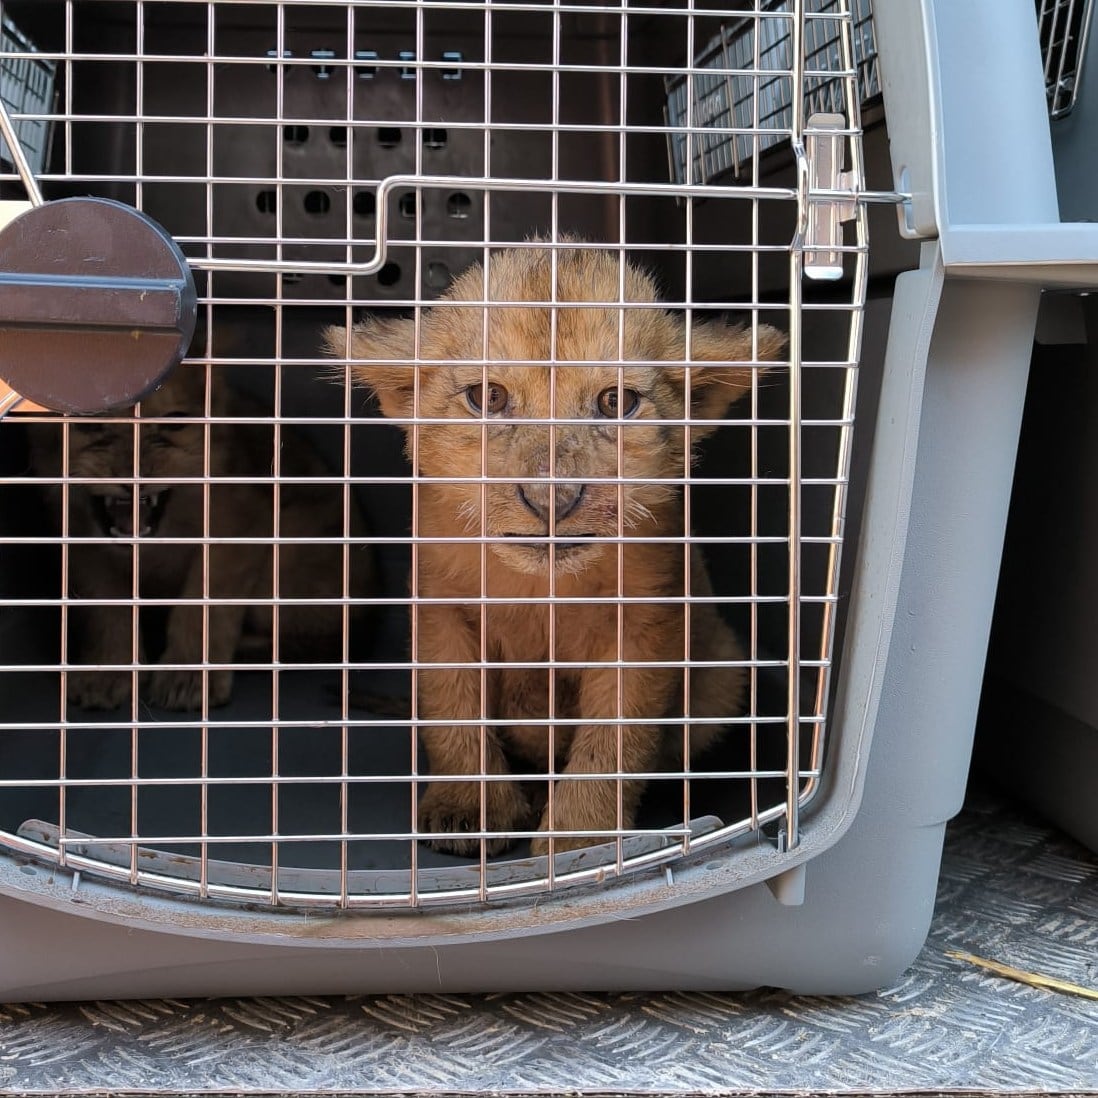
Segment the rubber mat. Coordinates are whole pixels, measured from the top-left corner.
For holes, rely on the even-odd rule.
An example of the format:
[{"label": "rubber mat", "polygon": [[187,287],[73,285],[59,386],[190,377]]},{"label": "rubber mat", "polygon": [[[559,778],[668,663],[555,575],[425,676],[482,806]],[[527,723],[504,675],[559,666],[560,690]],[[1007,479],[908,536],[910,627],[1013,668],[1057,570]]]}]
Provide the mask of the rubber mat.
[{"label": "rubber mat", "polygon": [[1098,1001],[1007,980],[950,955],[960,950],[1058,980],[1098,989],[1098,858],[1012,805],[979,793],[949,828],[934,925],[922,955],[896,986],[856,999],[798,997],[767,989],[737,994],[406,996],[138,1002],[0,1006],[0,1092],[7,1094],[101,1093],[164,1094],[378,1094],[762,1094],[825,1091],[844,1094],[963,1091],[979,1093],[1098,1093]]}]

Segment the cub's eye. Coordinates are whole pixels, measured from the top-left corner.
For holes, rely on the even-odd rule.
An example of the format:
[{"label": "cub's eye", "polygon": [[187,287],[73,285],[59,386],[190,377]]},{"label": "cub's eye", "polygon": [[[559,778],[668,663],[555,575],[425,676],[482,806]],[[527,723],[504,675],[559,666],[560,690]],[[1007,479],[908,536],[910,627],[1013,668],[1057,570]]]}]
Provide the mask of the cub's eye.
[{"label": "cub's eye", "polygon": [[479,384],[469,386],[465,391],[466,399],[471,409],[478,413],[496,414],[503,411],[507,406],[509,398],[508,389],[494,382],[489,381],[487,385]]},{"label": "cub's eye", "polygon": [[619,389],[615,386],[603,390],[598,397],[597,404],[600,415],[609,418],[628,418],[635,414],[639,407],[640,397],[637,391],[624,387],[620,391],[620,405],[619,401]]}]

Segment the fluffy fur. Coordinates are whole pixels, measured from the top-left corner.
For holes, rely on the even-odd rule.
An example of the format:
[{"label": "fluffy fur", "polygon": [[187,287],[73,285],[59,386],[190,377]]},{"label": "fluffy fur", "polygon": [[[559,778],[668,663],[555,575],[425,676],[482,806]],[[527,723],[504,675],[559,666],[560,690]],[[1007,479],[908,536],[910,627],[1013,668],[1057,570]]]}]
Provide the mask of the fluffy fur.
[{"label": "fluffy fur", "polygon": [[[202,545],[167,544],[167,539],[203,536],[203,485],[151,483],[134,488],[134,427],[90,418],[70,425],[68,474],[75,478],[102,478],[101,482],[68,486],[69,592],[76,598],[131,598],[134,585],[133,549],[129,543],[81,542],[83,538],[128,537],[139,533],[138,582],[141,597],[180,600],[167,609],[160,664],[198,664],[271,657],[272,608],[217,601],[208,606],[208,626],[204,634],[202,604],[204,568]],[[271,546],[233,541],[274,534],[273,490],[270,484],[216,483],[209,488],[209,530],[208,595],[215,600],[272,596],[273,554]],[[204,369],[182,366],[162,388],[141,403],[140,417],[165,421],[140,425],[138,449],[139,474],[151,478],[200,477],[205,474],[204,449],[206,405]],[[69,660],[80,667],[68,673],[69,700],[87,708],[114,708],[130,699],[132,675],[124,670],[93,670],[90,665],[130,663],[134,656],[133,615],[129,606],[79,606],[72,605]],[[291,599],[332,598],[342,596],[342,549],[339,545],[303,544],[280,546],[278,595]],[[279,534],[290,537],[340,537],[344,530],[342,487],[285,483],[280,487]],[[209,474],[213,478],[271,476],[274,450],[272,426],[212,423]],[[280,658],[340,656],[343,617],[339,607],[286,605],[279,606]],[[200,708],[204,676],[198,667],[174,670],[155,668],[141,672],[142,694],[153,703],[176,711]],[[283,427],[280,472],[287,476],[324,476],[330,471],[302,437]],[[213,418],[269,415],[263,405],[225,385],[214,371],[210,413]],[[32,432],[32,460],[41,475],[61,474],[60,428],[42,425]],[[351,549],[351,592],[361,597],[374,588],[372,551],[357,545]],[[225,704],[232,694],[232,670],[209,670],[207,695],[210,706]],[[149,613],[143,607],[136,650],[142,664],[149,658]],[[364,521],[352,500],[350,526],[353,536],[364,536]],[[61,513],[61,486],[50,487],[55,513]]]},{"label": "fluffy fur", "polygon": [[[448,422],[405,428],[408,454],[421,474],[415,530],[424,538],[458,538],[457,544],[420,543],[412,591],[422,598],[565,599],[554,607],[526,602],[419,604],[414,660],[458,666],[418,672],[418,714],[429,720],[509,720],[483,733],[477,726],[427,726],[421,731],[432,775],[507,775],[512,759],[545,774],[552,742],[558,774],[536,827],[556,833],[556,852],[605,840],[571,833],[632,827],[643,780],[568,780],[570,775],[649,772],[683,745],[682,727],[647,722],[684,715],[682,670],[647,665],[618,671],[616,661],[651,663],[684,658],[684,544],[646,540],[684,535],[682,486],[659,481],[686,475],[694,446],[753,383],[753,362],[778,356],[784,340],[773,328],[747,329],[716,323],[693,328],[688,368],[685,323],[663,309],[590,305],[623,300],[654,305],[659,300],[652,279],[607,251],[571,248],[557,254],[555,294],[549,249],[521,248],[492,255],[488,301],[560,302],[555,310],[539,305],[450,305],[485,300],[483,269],[477,264],[460,275],[441,303],[422,315],[417,339],[413,320],[367,319],[350,331],[332,328],[325,335],[331,353],[354,360],[355,378],[375,391],[385,416],[439,418]],[[419,799],[419,825],[442,851],[475,855],[481,843],[468,832],[506,832],[530,827],[539,818],[520,782],[455,780],[427,783]],[[689,713],[700,718],[740,713],[744,675],[726,664],[743,658],[737,639],[711,604],[694,603],[689,612],[690,659],[726,665],[691,670]],[[691,593],[703,598],[712,591],[701,554],[690,551]],[[559,662],[555,670],[514,668],[488,671],[484,696],[479,661],[504,663]],[[693,726],[691,750],[704,749],[719,725]],[[551,731],[542,721],[551,715],[579,720]],[[689,427],[655,421],[681,421],[686,413],[704,423]],[[501,835],[486,842],[490,854],[507,848]],[[548,851],[548,837],[537,837],[533,853]],[[655,483],[620,483],[617,478],[651,478]],[[407,366],[416,354],[433,365]],[[537,423],[553,416],[578,423]],[[640,601],[614,605],[619,594]],[[622,548],[605,538],[626,535]]]}]

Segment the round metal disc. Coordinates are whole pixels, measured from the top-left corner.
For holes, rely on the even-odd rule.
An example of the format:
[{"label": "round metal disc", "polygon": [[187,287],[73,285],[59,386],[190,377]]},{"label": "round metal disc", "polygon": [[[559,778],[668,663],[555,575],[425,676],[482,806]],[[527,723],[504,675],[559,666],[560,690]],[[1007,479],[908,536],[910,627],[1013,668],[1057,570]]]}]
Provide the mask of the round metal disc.
[{"label": "round metal disc", "polygon": [[196,294],[190,266],[172,237],[152,219],[122,203],[100,198],[72,198],[49,202],[26,212],[0,231],[0,378],[19,394],[47,408],[70,414],[86,414],[130,406],[157,388],[187,352],[196,319]]}]

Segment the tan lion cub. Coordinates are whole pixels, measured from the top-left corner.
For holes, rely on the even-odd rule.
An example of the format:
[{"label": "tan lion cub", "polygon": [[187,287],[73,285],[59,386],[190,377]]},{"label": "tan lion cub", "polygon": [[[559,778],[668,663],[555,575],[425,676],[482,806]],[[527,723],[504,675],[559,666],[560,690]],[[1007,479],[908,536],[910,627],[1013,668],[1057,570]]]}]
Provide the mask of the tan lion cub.
[{"label": "tan lion cub", "polygon": [[[270,415],[260,402],[227,386],[215,371],[211,397],[209,529],[208,583],[204,593],[203,546],[170,540],[203,537],[203,484],[141,483],[134,500],[134,429],[130,424],[101,422],[95,417],[73,422],[69,430],[69,476],[99,481],[68,486],[69,590],[76,599],[71,611],[68,698],[84,708],[113,708],[130,700],[131,672],[91,667],[98,664],[128,664],[133,658],[132,610],[126,605],[80,605],[80,599],[130,599],[134,589],[134,547],[126,540],[137,534],[139,591],[143,598],[179,600],[167,607],[161,664],[233,663],[234,659],[270,658],[273,623],[272,606],[231,603],[228,599],[273,596],[272,546],[235,539],[269,537],[275,532],[272,484],[247,483],[247,478],[272,476],[273,427],[215,421],[225,417],[260,417]],[[205,476],[205,370],[185,365],[140,405],[141,423],[138,447],[139,475],[151,478],[192,478]],[[340,544],[282,544],[279,553],[279,597],[290,599],[339,598],[343,593]],[[281,484],[279,536],[338,539],[344,532],[342,485]],[[279,606],[280,659],[339,657],[343,618],[340,607],[289,604]],[[203,702],[202,670],[157,667],[141,672],[142,695],[154,704],[174,710],[196,710]],[[330,471],[302,437],[287,426],[281,430],[280,477],[326,476]],[[51,425],[32,430],[32,460],[41,476],[61,474],[60,429]],[[362,596],[373,589],[375,564],[368,548],[351,548],[351,593]],[[207,700],[212,707],[230,701],[233,671],[221,669],[208,672]],[[137,649],[141,663],[148,659],[146,608],[142,609]],[[352,501],[350,526],[353,537],[364,533],[364,521]],[[202,595],[209,594],[205,653]],[[59,515],[61,486],[48,489]],[[80,539],[120,538],[117,544]]]},{"label": "tan lion cub", "polygon": [[[537,827],[555,833],[556,852],[606,840],[604,836],[567,834],[632,828],[643,780],[567,780],[570,775],[650,772],[682,745],[682,727],[647,722],[684,715],[682,668],[657,666],[666,661],[718,661],[725,666],[691,669],[689,714],[698,717],[734,716],[741,711],[744,672],[727,664],[742,658],[741,646],[710,603],[691,605],[689,649],[684,643],[684,544],[650,539],[684,536],[682,485],[658,480],[685,476],[690,447],[717,425],[676,426],[686,416],[714,422],[752,385],[753,361],[777,356],[784,339],[767,326],[756,333],[719,323],[693,329],[687,378],[685,323],[661,308],[590,307],[593,303],[658,301],[654,281],[610,252],[572,248],[557,253],[554,295],[549,249],[523,247],[490,257],[490,301],[566,302],[554,311],[542,304],[512,307],[445,304],[485,300],[483,269],[476,264],[420,320],[418,355],[439,364],[414,367],[415,334],[412,320],[367,319],[352,330],[349,347],[356,377],[375,391],[385,416],[453,420],[406,429],[409,455],[418,463],[418,535],[427,538],[492,538],[482,555],[482,542],[419,543],[414,591],[425,600],[469,598],[469,603],[419,603],[414,660],[455,666],[418,672],[418,713],[430,721],[508,720],[483,735],[476,725],[428,725],[421,733],[433,775],[507,775],[510,757],[547,773],[551,741],[558,774]],[[471,832],[507,832],[532,826],[531,806],[518,781],[429,782],[419,800],[419,824],[440,850],[469,855],[480,849]],[[712,593],[701,555],[692,550],[689,573],[695,597]],[[489,669],[482,697],[482,659],[492,663],[556,663],[553,698],[547,668]],[[327,331],[328,348],[341,358],[349,352],[344,329]],[[692,748],[701,750],[720,726],[701,724],[692,730]],[[478,602],[479,598],[527,600],[554,594],[559,604]],[[510,839],[501,834],[486,841],[490,854],[507,848]],[[550,715],[577,719],[550,732],[543,720]],[[534,854],[548,851],[548,836],[533,841]]]}]

